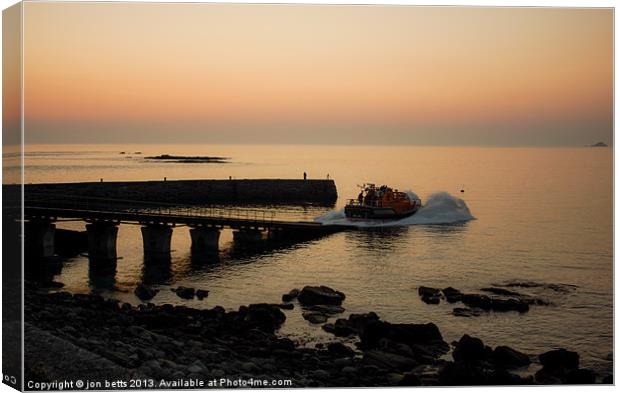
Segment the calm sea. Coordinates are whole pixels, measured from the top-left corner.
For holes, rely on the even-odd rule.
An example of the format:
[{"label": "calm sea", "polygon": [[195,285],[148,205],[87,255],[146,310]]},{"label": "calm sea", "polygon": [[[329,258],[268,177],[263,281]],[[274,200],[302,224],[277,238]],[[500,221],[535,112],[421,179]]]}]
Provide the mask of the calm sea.
[{"label": "calm sea", "polygon": [[[56,280],[64,283],[68,290],[79,292],[95,291],[133,303],[137,302],[131,291],[144,278],[162,289],[153,301],[204,307],[219,305],[229,308],[256,302],[279,302],[282,293],[310,284],[323,284],[345,292],[347,313],[375,311],[384,319],[395,322],[436,322],[447,341],[458,339],[464,332],[480,337],[489,345],[508,345],[534,355],[559,346],[580,352],[584,366],[611,370],[613,289],[613,229],[612,148],[495,148],[423,147],[158,145],[28,146],[26,183],[51,182],[175,179],[301,178],[305,170],[310,178],[333,178],[340,193],[336,211],[358,193],[357,184],[372,182],[414,192],[433,207],[421,221],[410,221],[408,225],[350,231],[272,251],[237,253],[229,231],[222,232],[220,259],[198,264],[191,261],[188,228],[174,228],[172,262],[168,267],[144,267],[139,226],[121,225],[118,241],[118,264],[116,273],[103,278],[89,271],[88,258],[81,256],[67,260]],[[417,296],[417,286],[454,287],[469,292],[513,280],[562,285],[556,287],[514,288],[550,300],[551,306],[533,306],[527,314],[491,313],[473,318],[452,317],[453,304],[426,305]],[[308,324],[297,309],[287,312],[287,321],[281,331],[308,345],[331,338],[318,327]],[[230,156],[228,164],[146,162],[144,156],[161,154]],[[279,217],[311,220],[322,215],[331,219],[339,216],[328,208],[306,206],[277,207]],[[182,301],[168,289],[172,285],[184,285],[211,290],[205,301]],[[58,223],[60,228],[83,229],[83,222]],[[476,218],[464,222],[459,219],[470,215]],[[462,201],[436,192],[446,192]]]}]

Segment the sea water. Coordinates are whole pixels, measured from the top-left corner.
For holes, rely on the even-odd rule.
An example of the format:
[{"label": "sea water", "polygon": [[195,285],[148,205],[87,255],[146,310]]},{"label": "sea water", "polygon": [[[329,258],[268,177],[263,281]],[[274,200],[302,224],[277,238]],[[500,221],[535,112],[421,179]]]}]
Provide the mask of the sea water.
[{"label": "sea water", "polygon": [[[389,322],[436,323],[447,341],[457,340],[465,333],[482,338],[487,345],[507,345],[533,355],[560,347],[580,352],[583,366],[603,371],[611,369],[612,345],[613,250],[612,148],[528,148],[324,146],[152,145],[28,145],[26,183],[133,180],[298,178],[306,172],[309,178],[332,178],[340,194],[336,206],[257,206],[276,211],[276,218],[350,224],[359,228],[284,247],[251,252],[237,250],[229,229],[222,232],[219,257],[196,261],[190,257],[190,236],[186,227],[175,227],[172,242],[172,261],[167,267],[144,264],[139,225],[121,225],[118,240],[119,259],[115,273],[102,276],[90,269],[86,255],[67,259],[54,279],[65,284],[66,291],[93,292],[139,304],[132,292],[136,284],[145,280],[161,291],[152,301],[208,308],[218,305],[234,310],[241,305],[260,302],[278,303],[282,294],[305,285],[326,285],[346,293],[345,314],[374,311]],[[486,313],[476,318],[453,317],[451,304],[427,305],[420,300],[416,289],[421,285],[441,288],[451,286],[466,292],[513,282],[531,283],[535,286],[511,289],[543,298],[552,304],[548,306],[532,306],[528,313]],[[356,197],[361,184],[368,182],[417,193],[425,205],[416,215],[397,221],[368,222],[347,220],[342,212],[347,199]],[[332,338],[318,327],[305,322],[298,307],[286,312],[287,320],[280,332],[306,345]],[[230,156],[229,164],[152,162],[143,157],[160,154]],[[188,301],[180,299],[168,288],[182,285],[211,290],[208,299]],[[83,222],[62,222],[57,227],[84,230]]]}]

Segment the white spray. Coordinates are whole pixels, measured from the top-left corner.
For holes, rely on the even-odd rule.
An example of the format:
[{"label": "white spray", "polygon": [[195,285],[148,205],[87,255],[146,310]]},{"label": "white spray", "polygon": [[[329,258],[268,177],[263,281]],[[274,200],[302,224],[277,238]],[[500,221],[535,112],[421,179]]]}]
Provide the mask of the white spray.
[{"label": "white spray", "polygon": [[[314,219],[314,221],[324,224],[353,226],[358,227],[380,227],[399,226],[418,225],[441,224],[451,224],[465,222],[474,219],[469,210],[465,202],[461,199],[453,196],[446,192],[438,192],[430,195],[427,201],[414,215],[397,220],[374,220],[350,219],[345,217],[344,209],[328,212]],[[418,197],[413,191],[405,191],[411,199],[417,199]]]}]

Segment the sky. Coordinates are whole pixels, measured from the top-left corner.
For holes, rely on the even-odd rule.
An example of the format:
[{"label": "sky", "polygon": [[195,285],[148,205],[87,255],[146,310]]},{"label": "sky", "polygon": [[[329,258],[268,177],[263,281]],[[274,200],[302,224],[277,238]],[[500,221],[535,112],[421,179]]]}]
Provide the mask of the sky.
[{"label": "sky", "polygon": [[506,146],[581,146],[600,141],[613,142],[613,13],[612,9],[492,8],[451,7],[114,3],[24,3],[24,112],[27,143],[219,143],[477,145]]}]

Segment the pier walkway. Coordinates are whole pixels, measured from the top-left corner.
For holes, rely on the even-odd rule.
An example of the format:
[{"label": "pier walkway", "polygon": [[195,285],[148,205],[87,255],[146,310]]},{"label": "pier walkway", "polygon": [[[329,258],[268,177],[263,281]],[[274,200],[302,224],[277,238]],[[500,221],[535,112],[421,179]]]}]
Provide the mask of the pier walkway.
[{"label": "pier walkway", "polygon": [[173,227],[181,225],[189,226],[192,243],[192,252],[207,253],[217,252],[221,229],[232,228],[235,241],[247,243],[263,241],[265,239],[304,239],[317,237],[339,231],[346,228],[332,225],[324,225],[314,222],[277,219],[275,210],[237,207],[211,207],[149,202],[107,198],[27,193],[24,203],[24,217],[26,221],[26,239],[29,244],[27,250],[39,257],[48,257],[54,255],[54,239],[55,223],[59,221],[78,220],[86,222],[89,256],[107,259],[116,259],[116,242],[118,227],[121,223],[141,225],[145,256],[167,256],[170,252],[170,243]]}]

